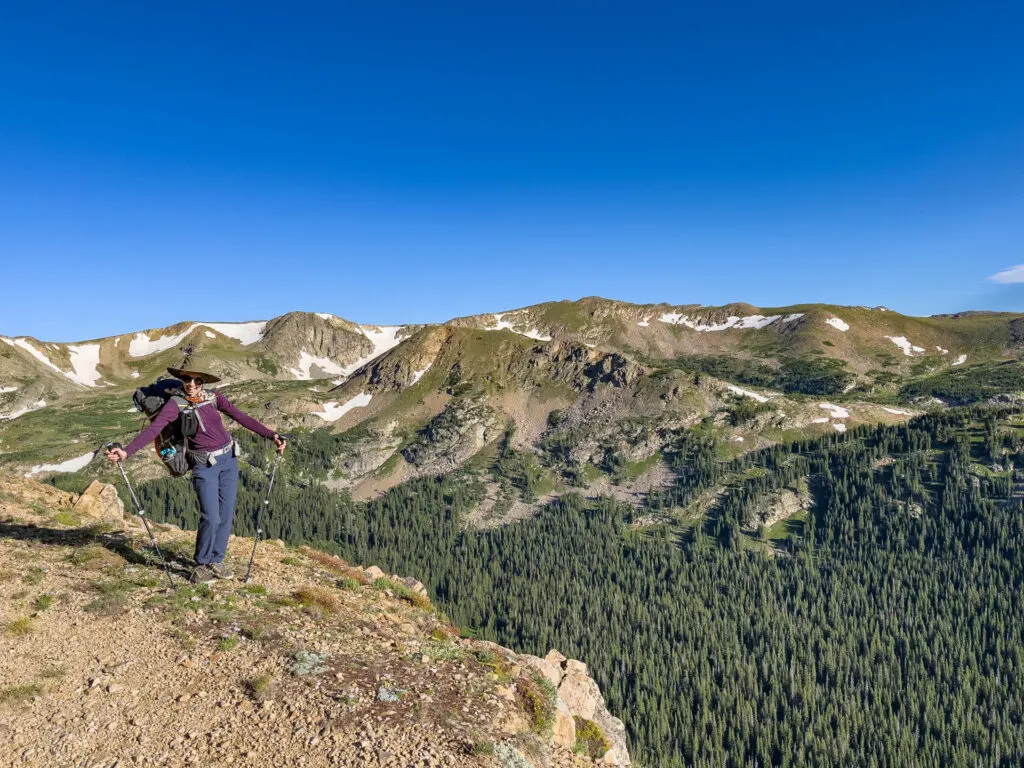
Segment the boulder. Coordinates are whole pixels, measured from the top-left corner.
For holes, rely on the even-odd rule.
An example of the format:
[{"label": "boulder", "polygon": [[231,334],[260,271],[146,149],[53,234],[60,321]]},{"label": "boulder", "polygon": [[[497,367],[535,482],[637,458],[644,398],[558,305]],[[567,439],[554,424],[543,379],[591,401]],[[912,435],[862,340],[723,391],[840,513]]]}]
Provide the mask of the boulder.
[{"label": "boulder", "polygon": [[406,577],[401,579],[401,583],[405,585],[409,589],[415,593],[427,597],[427,589],[421,582],[411,577]]},{"label": "boulder", "polygon": [[576,672],[584,675],[588,675],[588,672],[586,664],[580,661],[573,659],[567,659],[563,665],[566,673]]},{"label": "boulder", "polygon": [[551,649],[545,657],[545,660],[553,664],[558,667],[561,667],[563,663],[567,660],[565,656],[555,649]]},{"label": "boulder", "polygon": [[563,677],[563,673],[560,667],[552,663],[545,659],[530,655],[520,655],[518,658],[523,664],[537,672],[551,682],[553,686],[557,689],[561,682]]},{"label": "boulder", "polygon": [[122,525],[125,521],[125,508],[114,486],[94,480],[72,505],[72,511],[84,518],[95,521],[102,521]]},{"label": "boulder", "polygon": [[597,684],[588,675],[573,672],[565,675],[558,689],[558,695],[568,706],[573,715],[592,721],[599,705],[603,706],[603,699]]},{"label": "boulder", "polygon": [[574,749],[576,740],[576,729],[575,720],[571,712],[565,702],[560,697],[557,701],[557,709],[555,715],[552,740],[554,744],[570,750]]},{"label": "boulder", "polygon": [[385,574],[378,566],[371,566],[364,569],[364,573],[367,579],[372,583],[381,578],[385,578]]}]

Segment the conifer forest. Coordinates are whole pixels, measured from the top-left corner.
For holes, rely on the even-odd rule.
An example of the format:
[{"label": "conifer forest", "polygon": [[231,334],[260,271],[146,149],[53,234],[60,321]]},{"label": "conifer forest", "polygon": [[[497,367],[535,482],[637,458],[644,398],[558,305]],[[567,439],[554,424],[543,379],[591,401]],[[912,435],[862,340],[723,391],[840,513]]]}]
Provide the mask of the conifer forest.
[{"label": "conifer forest", "polygon": [[[869,427],[720,460],[713,433],[682,430],[669,459],[677,475],[673,487],[650,495],[644,509],[569,492],[548,505],[533,519],[483,531],[465,527],[464,516],[482,497],[481,479],[467,471],[410,481],[365,504],[320,484],[330,460],[330,437],[302,434],[290,449],[263,524],[267,537],[322,547],[345,558],[423,580],[439,607],[463,630],[539,656],[554,648],[587,662],[614,712],[626,721],[634,757],[642,766],[1016,766],[1024,763],[1024,511],[1019,467],[1024,466],[1024,419],[1019,408],[973,406],[920,417],[903,426]],[[765,495],[803,481],[815,500],[806,519],[787,523],[787,536],[768,540],[758,518]],[[167,479],[141,485],[142,502],[164,519],[195,528],[198,511],[189,483]],[[252,465],[243,469],[235,533],[253,536],[271,461],[265,446],[252,444]],[[688,519],[672,514],[717,488],[717,500],[700,518]]]}]

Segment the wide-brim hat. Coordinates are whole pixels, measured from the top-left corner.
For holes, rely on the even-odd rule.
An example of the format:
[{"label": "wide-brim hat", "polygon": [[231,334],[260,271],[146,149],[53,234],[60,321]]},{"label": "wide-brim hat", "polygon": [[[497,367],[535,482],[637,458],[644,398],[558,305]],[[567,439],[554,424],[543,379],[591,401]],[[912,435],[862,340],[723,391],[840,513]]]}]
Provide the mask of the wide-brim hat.
[{"label": "wide-brim hat", "polygon": [[212,384],[221,381],[220,377],[216,376],[200,369],[207,366],[194,364],[190,364],[182,368],[174,368],[170,367],[166,370],[173,376],[180,379],[184,376],[189,376],[199,378],[206,384]]}]

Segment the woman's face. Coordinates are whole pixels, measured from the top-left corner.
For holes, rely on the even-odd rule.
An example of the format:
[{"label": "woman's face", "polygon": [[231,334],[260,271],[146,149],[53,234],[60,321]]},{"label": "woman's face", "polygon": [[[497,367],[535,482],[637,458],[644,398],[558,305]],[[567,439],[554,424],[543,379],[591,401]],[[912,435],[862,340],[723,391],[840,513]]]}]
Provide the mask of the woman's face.
[{"label": "woman's face", "polygon": [[184,377],[183,380],[184,390],[187,396],[192,397],[196,396],[203,389],[203,384],[202,380],[190,377]]}]

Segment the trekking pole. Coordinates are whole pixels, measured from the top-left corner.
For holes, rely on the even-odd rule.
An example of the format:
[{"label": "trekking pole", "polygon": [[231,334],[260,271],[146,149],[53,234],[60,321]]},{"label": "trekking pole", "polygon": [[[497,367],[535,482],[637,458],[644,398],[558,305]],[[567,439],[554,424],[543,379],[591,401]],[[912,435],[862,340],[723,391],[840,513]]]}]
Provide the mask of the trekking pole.
[{"label": "trekking pole", "polygon": [[[252,550],[250,556],[246,573],[243,579],[243,583],[247,583],[251,580],[251,575],[257,543],[263,531],[260,526],[261,514],[258,510],[257,517],[257,527]],[[270,496],[273,488],[279,462],[283,454],[279,452],[276,456],[274,461],[267,493],[263,503],[262,512],[266,512],[269,505]]]},{"label": "trekking pole", "polygon": [[[168,564],[161,551],[145,515],[145,512],[130,482],[123,465],[123,461],[120,460],[116,463],[136,508],[137,514],[141,518],[150,540],[160,559],[169,584],[172,590],[177,588],[172,578]],[[115,448],[124,449],[120,443],[109,443],[104,446],[108,451]]]}]

